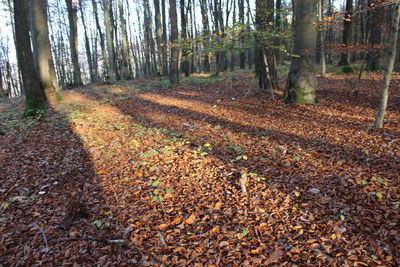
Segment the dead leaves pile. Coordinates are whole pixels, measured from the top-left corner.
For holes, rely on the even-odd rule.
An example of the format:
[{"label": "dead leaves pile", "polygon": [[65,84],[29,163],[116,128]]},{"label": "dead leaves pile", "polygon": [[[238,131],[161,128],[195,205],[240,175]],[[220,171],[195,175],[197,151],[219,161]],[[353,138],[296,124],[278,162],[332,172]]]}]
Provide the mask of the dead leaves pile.
[{"label": "dead leaves pile", "polygon": [[[130,92],[128,87],[121,86],[86,88],[68,92],[63,103],[55,105],[47,120],[34,123],[26,129],[8,133],[0,140],[1,178],[0,249],[0,264],[27,265],[37,264],[74,265],[193,265],[198,266],[251,265],[394,266],[400,263],[399,196],[400,144],[399,109],[394,104],[389,110],[387,128],[383,131],[373,130],[370,126],[375,111],[369,103],[376,102],[378,88],[360,88],[357,96],[352,95],[347,88],[338,86],[343,78],[334,76],[320,81],[320,105],[305,107],[287,105],[249,87],[251,77],[245,76],[237,82],[221,82],[205,86],[184,86],[174,89],[159,88],[141,93]],[[400,93],[395,79],[393,95]]]}]

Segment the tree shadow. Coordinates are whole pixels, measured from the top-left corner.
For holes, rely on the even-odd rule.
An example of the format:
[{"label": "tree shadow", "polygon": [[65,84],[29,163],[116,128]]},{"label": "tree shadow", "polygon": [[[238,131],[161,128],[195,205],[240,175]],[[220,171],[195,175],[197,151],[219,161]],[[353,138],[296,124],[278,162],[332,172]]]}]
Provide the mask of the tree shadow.
[{"label": "tree shadow", "polygon": [[[133,99],[117,101],[111,104],[125,114],[135,123],[147,124],[151,127],[166,128],[188,138],[192,149],[204,143],[212,143],[213,150],[208,152],[210,158],[216,159],[221,164],[221,170],[225,171],[221,178],[228,173],[236,172],[240,173],[251,172],[258,173],[268,179],[259,183],[251,181],[249,189],[249,206],[258,202],[254,200],[261,198],[268,203],[274,201],[271,197],[263,198],[263,190],[274,188],[288,197],[298,190],[304,192],[290,203],[291,207],[300,206],[304,209],[297,218],[303,221],[303,227],[313,232],[312,227],[316,227],[324,233],[338,235],[343,237],[343,241],[324,249],[328,254],[333,255],[343,253],[349,249],[348,242],[356,241],[372,250],[377,249],[382,252],[384,247],[393,257],[398,258],[399,245],[394,237],[390,237],[386,234],[398,226],[397,217],[399,213],[391,208],[391,202],[398,201],[395,192],[390,193],[383,199],[377,198],[373,190],[380,190],[378,185],[368,189],[357,183],[366,178],[370,184],[376,183],[370,177],[385,177],[391,186],[397,184],[400,161],[398,157],[382,154],[375,157],[368,156],[363,149],[344,144],[328,142],[322,138],[318,139],[282,131],[263,124],[263,127],[251,125],[250,117],[242,123],[237,120],[223,118],[224,114],[214,116],[209,113],[173,104],[173,100],[162,100],[166,95],[175,98],[174,90],[163,91],[157,90],[152,92],[136,95]],[[238,153],[234,149],[235,145],[243,146],[241,154],[246,154],[251,160],[237,160]],[[98,100],[104,96],[93,91],[85,95]],[[309,236],[301,234],[296,236],[302,245]],[[292,248],[293,244],[283,237],[281,244],[290,243]],[[316,188],[322,192],[315,194],[309,191]],[[189,90],[187,94],[178,93],[180,96],[193,95]],[[221,128],[225,131],[223,135],[217,134]],[[208,98],[207,104],[217,103]],[[196,101],[201,101],[200,97],[196,95]],[[240,189],[236,189],[236,194],[240,195]],[[341,221],[342,216],[346,217],[346,221]],[[298,107],[290,107],[290,112]],[[298,153],[300,148],[305,154]],[[186,99],[177,97],[177,101]],[[286,114],[279,114],[286,118]],[[338,259],[331,259],[331,263]],[[356,249],[355,245],[349,248]]]},{"label": "tree shadow", "polygon": [[1,187],[0,200],[3,204],[0,216],[4,221],[0,223],[1,241],[0,264],[18,266],[45,265],[49,264],[64,265],[88,264],[92,265],[118,262],[117,255],[121,258],[128,256],[133,259],[138,256],[128,247],[109,243],[110,239],[121,238],[121,233],[116,224],[97,228],[92,222],[97,221],[112,221],[101,212],[108,209],[110,198],[104,191],[99,180],[99,176],[93,166],[93,157],[86,149],[80,136],[76,134],[71,126],[66,114],[50,109],[48,117],[37,121],[26,121],[22,123],[31,125],[2,136],[0,144],[0,175]]}]

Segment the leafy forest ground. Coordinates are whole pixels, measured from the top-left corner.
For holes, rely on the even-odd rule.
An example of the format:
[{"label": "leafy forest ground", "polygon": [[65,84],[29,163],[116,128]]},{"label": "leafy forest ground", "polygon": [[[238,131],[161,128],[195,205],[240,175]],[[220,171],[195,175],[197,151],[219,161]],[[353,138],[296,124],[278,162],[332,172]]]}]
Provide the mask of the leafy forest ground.
[{"label": "leafy forest ground", "polygon": [[66,91],[62,102],[52,104],[47,116],[37,121],[19,119],[23,104],[18,100],[1,101],[0,170],[0,264],[24,266],[35,265],[108,266],[113,265],[186,265],[205,266],[244,265],[395,266],[400,264],[400,75],[393,76],[385,129],[379,130],[372,127],[376,111],[381,75],[369,74],[361,81],[357,81],[356,74],[332,74],[325,78],[318,78],[318,105],[305,106],[287,105],[280,101],[278,91],[274,100],[265,92],[258,91],[254,74],[242,72],[214,78],[198,75],[184,79],[179,87],[170,89],[166,79],[151,79],[125,82],[115,85],[89,86]]}]

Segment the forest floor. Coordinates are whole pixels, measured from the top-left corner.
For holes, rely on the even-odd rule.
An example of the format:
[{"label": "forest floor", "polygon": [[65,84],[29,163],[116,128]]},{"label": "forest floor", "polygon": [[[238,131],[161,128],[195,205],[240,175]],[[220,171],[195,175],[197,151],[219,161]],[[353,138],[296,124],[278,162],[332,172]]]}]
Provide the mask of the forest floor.
[{"label": "forest floor", "polygon": [[53,104],[46,119],[25,121],[19,120],[22,104],[17,101],[2,103],[0,107],[0,266],[87,266],[136,265],[257,266],[399,266],[400,259],[400,75],[395,75],[392,81],[390,103],[384,130],[377,130],[372,127],[376,110],[381,75],[358,82],[354,75],[334,75],[319,79],[318,94],[319,104],[310,106],[285,105],[277,96],[273,101],[268,94],[255,90],[257,82],[250,73],[240,73],[234,80],[230,75],[213,79],[200,76],[184,79],[183,85],[173,89],[168,88],[165,80],[140,80],[111,85],[90,86],[66,91],[62,102]]}]

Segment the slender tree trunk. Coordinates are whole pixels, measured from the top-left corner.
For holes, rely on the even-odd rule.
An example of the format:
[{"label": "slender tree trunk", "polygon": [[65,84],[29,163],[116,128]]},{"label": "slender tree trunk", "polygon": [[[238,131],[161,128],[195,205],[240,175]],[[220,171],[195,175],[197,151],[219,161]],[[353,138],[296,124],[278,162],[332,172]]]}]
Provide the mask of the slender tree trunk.
[{"label": "slender tree trunk", "polygon": [[187,45],[186,40],[187,42],[187,22],[186,9],[185,0],[180,0],[181,24],[181,33],[182,53],[182,62],[181,64],[182,70],[186,77],[190,76],[189,75],[189,62],[187,56],[188,56]]},{"label": "slender tree trunk", "polygon": [[263,1],[265,0],[256,0],[256,23],[257,27],[256,38],[257,48],[256,46],[257,60],[257,65],[259,81],[259,88],[264,90],[268,90],[273,97],[273,89],[277,88],[277,79],[275,67],[275,62],[273,53],[273,49],[271,47],[273,40],[271,39],[269,40],[264,37],[264,33],[272,31],[273,15],[274,4],[273,0]]},{"label": "slender tree trunk", "polygon": [[316,44],[316,28],[317,6],[318,0],[304,0],[296,3],[295,39],[294,44],[294,54],[298,56],[292,58],[291,65],[287,81],[286,91],[284,97],[286,103],[308,104],[312,104],[316,103],[315,90],[316,84],[316,80],[314,72],[314,52]]},{"label": "slender tree trunk", "polygon": [[173,87],[179,84],[179,68],[178,70],[179,62],[179,56],[178,37],[179,39],[178,32],[177,17],[176,0],[169,0],[170,6],[170,10],[169,15],[170,13],[171,34],[170,38],[171,42],[171,48],[170,69],[170,83]]},{"label": "slender tree trunk", "polygon": [[45,91],[46,97],[49,99],[58,100],[62,99],[59,93],[59,87],[54,66],[49,37],[49,32],[47,22],[47,0],[31,0],[29,3],[30,11],[31,27],[33,50],[34,59],[35,63],[35,67],[42,85]]},{"label": "slender tree trunk", "polygon": [[161,20],[160,5],[160,1],[158,0],[154,0],[155,19],[156,33],[156,40],[157,48],[158,62],[160,65],[160,74],[163,72],[164,68],[163,63],[164,65],[163,56],[164,56],[162,52],[164,44],[162,44],[162,25]]},{"label": "slender tree trunk", "polygon": [[392,71],[393,71],[396,54],[399,25],[400,12],[399,1],[397,0],[393,6],[391,31],[390,35],[390,47],[388,51],[387,58],[387,63],[381,87],[380,102],[377,115],[376,114],[375,127],[378,128],[383,128],[384,117],[386,112],[389,92],[389,88]]},{"label": "slender tree trunk", "polygon": [[318,6],[318,10],[320,22],[319,24],[320,26],[320,49],[321,69],[321,77],[324,77],[326,73],[326,67],[325,48],[325,25],[323,13],[323,4],[324,0],[320,0]]},{"label": "slender tree trunk", "polygon": [[243,34],[244,34],[245,21],[245,17],[244,0],[238,0],[239,18],[239,23],[240,23],[242,28],[241,33],[242,37],[240,38],[242,49],[241,47],[240,58],[240,67],[241,69],[245,69],[245,67],[246,55],[243,47],[244,43],[244,38]]},{"label": "slender tree trunk", "polygon": [[83,12],[82,1],[83,0],[79,0],[79,5],[82,23],[83,25],[84,33],[85,45],[86,55],[88,63],[89,68],[90,82],[92,83],[96,82],[97,79],[95,73],[93,65],[91,49],[87,29],[85,17]]},{"label": "slender tree trunk", "polygon": [[113,38],[111,26],[111,24],[109,2],[108,0],[103,0],[104,10],[104,22],[106,30],[106,41],[107,45],[108,61],[108,76],[106,80],[107,80],[111,83],[115,83],[116,79],[116,68],[114,55],[113,44]]},{"label": "slender tree trunk", "polygon": [[66,0],[67,9],[68,13],[69,24],[70,30],[69,28],[70,34],[69,38],[70,40],[70,44],[71,58],[73,65],[73,84],[74,86],[78,86],[83,84],[82,82],[80,66],[79,61],[79,51],[78,38],[77,21],[77,17],[78,5],[77,0]]},{"label": "slender tree trunk", "polygon": [[34,60],[30,40],[28,18],[29,17],[28,10],[28,0],[14,0],[14,10],[15,14],[14,18],[15,22],[15,27],[16,47],[18,63],[22,76],[25,95],[25,107],[23,115],[25,117],[35,117],[42,116],[44,112],[46,102],[43,88],[41,85],[38,75],[36,75]]},{"label": "slender tree trunk", "polygon": [[163,44],[162,48],[163,58],[163,75],[167,75],[168,73],[168,61],[167,44],[168,40],[167,39],[167,34],[166,9],[165,0],[161,0],[162,8],[162,25],[163,29],[162,40]]},{"label": "slender tree trunk", "polygon": [[120,16],[120,23],[122,39],[122,65],[121,63],[122,69],[122,78],[125,79],[132,79],[131,74],[129,70],[129,58],[128,39],[127,34],[126,23],[124,13],[124,9],[123,2],[122,0],[118,0],[118,5]]},{"label": "slender tree trunk", "polygon": [[93,10],[96,26],[99,36],[101,49],[103,61],[103,75],[104,77],[107,69],[108,71],[108,60],[106,47],[104,39],[104,35],[101,28],[99,19],[98,14],[98,10],[96,0],[92,0],[92,4]]}]

